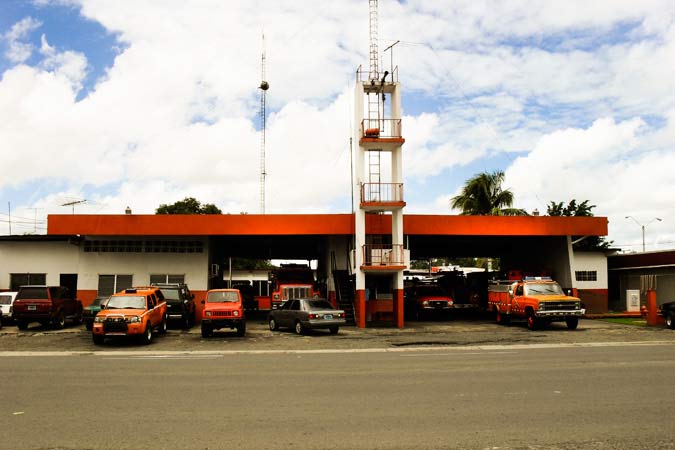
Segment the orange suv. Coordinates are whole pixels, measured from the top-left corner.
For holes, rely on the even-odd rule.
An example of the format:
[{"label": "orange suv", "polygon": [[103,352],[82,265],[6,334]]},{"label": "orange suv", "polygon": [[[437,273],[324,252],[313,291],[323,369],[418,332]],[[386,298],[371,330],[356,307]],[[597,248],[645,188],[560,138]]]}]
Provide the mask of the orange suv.
[{"label": "orange suv", "polygon": [[93,343],[97,345],[103,344],[105,337],[139,337],[144,344],[150,344],[155,330],[162,334],[166,333],[167,327],[167,317],[166,302],[160,289],[156,287],[134,287],[112,295],[104,307],[95,317],[92,332]]},{"label": "orange suv", "polygon": [[238,336],[244,336],[246,329],[246,322],[241,294],[238,289],[216,289],[207,291],[206,298],[201,302],[204,306],[201,324],[202,337],[210,337],[215,329],[227,328],[234,329],[236,328]]}]

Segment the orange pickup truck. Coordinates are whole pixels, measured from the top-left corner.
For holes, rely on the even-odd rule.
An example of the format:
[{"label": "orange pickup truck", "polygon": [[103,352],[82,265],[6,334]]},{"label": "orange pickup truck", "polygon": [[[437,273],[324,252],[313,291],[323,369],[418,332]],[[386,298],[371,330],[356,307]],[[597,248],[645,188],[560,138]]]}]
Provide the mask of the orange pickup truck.
[{"label": "orange pickup truck", "polygon": [[225,328],[236,329],[238,336],[244,336],[246,331],[246,321],[241,293],[238,289],[216,289],[207,291],[206,298],[201,302],[204,306],[202,314],[201,327],[202,337],[206,338],[212,336],[214,330]]},{"label": "orange pickup truck", "polygon": [[527,320],[527,326],[531,331],[548,325],[554,321],[565,321],[569,330],[577,329],[579,318],[585,316],[585,311],[579,298],[567,296],[558,283],[549,278],[537,277],[534,279],[527,279],[520,281],[496,282],[488,287],[488,308],[493,313],[497,323],[504,324],[514,318],[522,318]]},{"label": "orange pickup truck", "polygon": [[155,330],[162,334],[166,333],[167,327],[167,313],[166,302],[160,289],[156,287],[138,287],[128,289],[112,295],[104,307],[95,317],[92,332],[93,343],[97,345],[103,344],[105,337],[139,337],[144,344],[150,344]]}]

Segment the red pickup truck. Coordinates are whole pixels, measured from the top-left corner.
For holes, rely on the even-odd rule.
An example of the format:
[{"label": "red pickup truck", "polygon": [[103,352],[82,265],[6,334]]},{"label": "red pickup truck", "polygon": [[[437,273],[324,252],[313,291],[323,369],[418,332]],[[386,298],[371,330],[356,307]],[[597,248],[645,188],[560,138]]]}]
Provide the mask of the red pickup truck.
[{"label": "red pickup truck", "polygon": [[577,328],[579,319],[585,315],[585,311],[579,298],[567,296],[557,282],[553,281],[549,278],[537,277],[540,279],[526,279],[522,281],[510,281],[506,283],[494,283],[489,287],[488,296],[488,305],[490,310],[494,315],[496,322],[502,324],[506,323],[512,318],[519,318],[526,319],[528,328],[532,330],[548,325],[554,321],[565,321],[568,328],[572,330]]},{"label": "red pickup truck", "polygon": [[66,320],[70,320],[75,324],[81,324],[83,308],[81,302],[73,296],[67,288],[60,286],[26,285],[20,287],[13,305],[12,317],[20,330],[26,330],[30,322],[39,322],[44,326],[50,325],[54,328],[59,329],[64,328]]}]

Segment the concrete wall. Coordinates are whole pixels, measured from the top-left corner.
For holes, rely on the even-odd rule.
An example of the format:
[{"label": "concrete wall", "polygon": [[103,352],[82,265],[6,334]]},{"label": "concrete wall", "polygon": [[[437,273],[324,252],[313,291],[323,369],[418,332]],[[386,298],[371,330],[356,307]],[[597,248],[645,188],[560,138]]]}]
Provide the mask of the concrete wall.
[{"label": "concrete wall", "polygon": [[[574,252],[572,276],[573,276],[573,287],[579,289],[595,289],[608,290],[608,285],[607,258],[603,252]],[[574,275],[575,271],[597,271],[597,281],[577,281]]]},{"label": "concrete wall", "polygon": [[80,252],[78,246],[65,241],[49,242],[29,242],[21,241],[11,242],[5,241],[0,243],[0,290],[8,290],[10,286],[10,273],[46,273],[46,283],[56,285],[60,284],[60,274],[78,273]]}]

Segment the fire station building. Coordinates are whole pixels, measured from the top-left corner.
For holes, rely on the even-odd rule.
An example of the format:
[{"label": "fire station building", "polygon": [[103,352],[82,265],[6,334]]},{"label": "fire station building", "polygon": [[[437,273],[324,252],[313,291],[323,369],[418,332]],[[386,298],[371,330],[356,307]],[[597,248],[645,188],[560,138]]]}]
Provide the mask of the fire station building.
[{"label": "fire station building", "polygon": [[[607,234],[607,218],[601,217],[403,215],[402,243],[391,243],[392,217],[387,215],[367,215],[364,232],[371,238],[357,246],[355,238],[354,214],[279,215],[49,215],[47,235],[0,236],[0,290],[12,290],[23,284],[65,285],[75,291],[86,306],[98,295],[107,295],[133,285],[146,285],[152,282],[186,282],[199,300],[208,289],[221,286],[228,275],[227,261],[231,258],[317,260],[317,279],[323,283],[325,295],[334,302],[339,297],[348,298],[354,305],[357,326],[365,326],[371,317],[388,317],[396,326],[403,327],[403,292],[392,280],[391,274],[409,267],[410,260],[444,257],[498,257],[502,268],[547,272],[565,289],[572,289],[584,301],[589,312],[606,312],[608,303],[607,258],[603,252],[573,252],[572,236],[603,236]],[[368,299],[352,282],[352,292],[345,292],[343,280],[360,271],[364,273],[366,286],[370,286]],[[264,309],[270,300],[259,290],[260,307]]]}]

